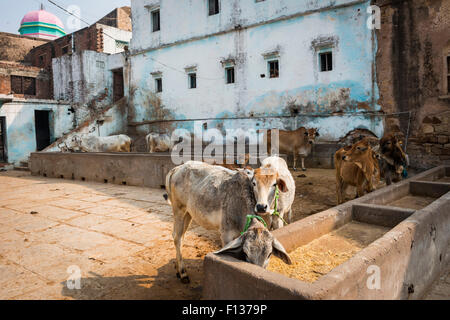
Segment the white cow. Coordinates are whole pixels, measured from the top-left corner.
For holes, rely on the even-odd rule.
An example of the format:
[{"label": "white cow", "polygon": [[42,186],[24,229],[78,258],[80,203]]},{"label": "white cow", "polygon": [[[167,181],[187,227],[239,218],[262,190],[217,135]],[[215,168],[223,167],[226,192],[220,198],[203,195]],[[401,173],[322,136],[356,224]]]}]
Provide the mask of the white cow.
[{"label": "white cow", "polygon": [[[271,216],[271,224],[270,229],[277,229],[283,227],[283,220],[287,220],[287,224],[291,222],[291,207],[295,197],[295,182],[289,170],[285,160],[277,156],[271,156],[262,161],[261,167],[248,173],[253,186],[256,200],[255,212],[261,215]],[[275,205],[276,203],[277,214],[274,214]],[[278,199],[276,199],[276,191],[278,188]]]},{"label": "white cow", "polygon": [[174,145],[169,134],[150,133],[146,136],[146,140],[149,154],[150,153],[161,152],[167,152],[171,151]]},{"label": "white cow", "polygon": [[[176,264],[177,274],[183,283],[189,283],[189,278],[186,272],[181,253],[181,244],[184,234],[188,228],[191,220],[206,228],[220,231],[223,248],[216,253],[224,253],[233,254],[236,258],[241,259],[265,268],[272,253],[286,263],[291,264],[291,260],[281,244],[258,219],[254,217],[255,200],[250,180],[244,171],[235,171],[201,162],[193,161],[188,162],[171,170],[166,177],[166,189],[168,194],[164,196],[172,206],[174,217],[173,237],[176,249]],[[245,229],[248,214],[250,218],[250,224],[248,230]]]},{"label": "white cow", "polygon": [[83,152],[131,152],[131,144],[132,142],[131,138],[126,135],[122,134],[118,135],[104,137],[100,137],[92,135],[74,135],[70,144],[69,148],[73,150],[77,150]]}]

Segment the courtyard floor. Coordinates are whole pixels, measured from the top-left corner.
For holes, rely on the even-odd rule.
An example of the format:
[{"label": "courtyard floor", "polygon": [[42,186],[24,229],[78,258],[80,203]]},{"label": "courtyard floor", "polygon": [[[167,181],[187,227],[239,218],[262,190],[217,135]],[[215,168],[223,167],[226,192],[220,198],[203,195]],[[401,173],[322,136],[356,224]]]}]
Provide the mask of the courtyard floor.
[{"label": "courtyard floor", "polygon": [[[164,190],[37,177],[31,176],[28,172],[11,171],[0,173],[0,299],[200,299],[203,282],[203,259],[206,254],[220,247],[219,233],[206,230],[193,223],[186,234],[183,249],[183,254],[191,281],[188,285],[183,284],[175,277],[175,251],[172,238],[172,215],[170,206],[163,199]],[[334,170],[310,169],[306,172],[293,172],[296,183],[296,199],[294,203],[294,221],[336,205],[335,204]],[[450,273],[446,272],[434,285],[427,297],[433,299],[450,299]],[[78,271],[81,276],[80,289],[67,287],[67,283]]]},{"label": "courtyard floor", "polygon": [[[175,251],[172,238],[172,219],[171,208],[163,199],[163,190],[33,177],[27,172],[11,171],[0,175],[0,299],[200,299],[201,293],[203,256],[220,246],[218,234],[193,225],[186,234],[183,252],[191,280],[190,285],[184,285],[176,278],[174,265]],[[80,289],[69,289],[65,282],[79,270],[81,274]]]}]

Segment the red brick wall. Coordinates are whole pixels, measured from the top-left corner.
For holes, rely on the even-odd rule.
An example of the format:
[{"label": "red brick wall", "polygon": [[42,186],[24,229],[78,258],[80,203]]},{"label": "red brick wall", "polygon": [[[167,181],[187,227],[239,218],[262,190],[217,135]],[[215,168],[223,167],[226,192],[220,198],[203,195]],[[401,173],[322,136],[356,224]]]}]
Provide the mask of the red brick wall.
[{"label": "red brick wall", "polygon": [[103,52],[103,35],[102,30],[97,27],[97,25],[93,25],[93,26],[82,29],[72,34],[60,38],[35,48],[30,51],[27,57],[33,66],[45,69],[50,76],[49,82],[44,85],[43,83],[41,88],[47,88],[48,92],[47,96],[53,99],[53,87],[52,64],[52,59],[60,57],[65,54],[63,50],[66,47],[68,55],[73,52],[72,43],[72,36],[74,40],[75,51],[91,50],[92,51]]},{"label": "red brick wall", "polygon": [[0,61],[7,61],[20,62],[24,61],[30,50],[41,45],[50,42],[47,40],[33,38],[7,33],[0,32]]},{"label": "red brick wall", "polygon": [[131,8],[129,7],[122,7],[114,10],[104,17],[97,22],[97,23],[117,28],[128,31],[132,31],[131,14]]},{"label": "red brick wall", "polygon": [[14,94],[15,97],[23,97],[43,99],[52,99],[50,87],[50,74],[46,71],[38,68],[17,63],[0,63],[0,94],[10,94],[12,90],[11,89],[11,75],[30,77],[36,79],[36,95],[31,96],[20,94]]}]

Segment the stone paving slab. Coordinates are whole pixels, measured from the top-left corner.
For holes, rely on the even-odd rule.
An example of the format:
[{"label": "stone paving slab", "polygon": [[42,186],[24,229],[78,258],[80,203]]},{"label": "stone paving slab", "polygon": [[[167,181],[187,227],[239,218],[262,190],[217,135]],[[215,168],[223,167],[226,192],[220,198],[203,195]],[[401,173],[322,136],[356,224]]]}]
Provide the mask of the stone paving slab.
[{"label": "stone paving slab", "polygon": [[[218,247],[220,243],[217,233],[194,226],[186,235],[187,245],[183,251],[192,280],[190,285],[184,285],[176,278],[174,265],[175,253],[172,237],[172,215],[170,206],[163,199],[164,190],[34,177],[25,172],[11,171],[0,174],[0,299],[197,299],[201,298],[202,266],[204,255]],[[81,289],[72,290],[66,286],[72,271],[71,267],[79,268],[81,276]]]}]

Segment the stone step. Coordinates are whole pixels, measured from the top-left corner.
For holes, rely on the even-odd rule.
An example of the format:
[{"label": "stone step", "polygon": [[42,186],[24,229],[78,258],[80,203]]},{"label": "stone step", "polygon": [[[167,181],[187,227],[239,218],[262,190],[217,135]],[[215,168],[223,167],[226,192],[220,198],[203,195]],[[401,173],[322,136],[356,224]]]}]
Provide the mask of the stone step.
[{"label": "stone step", "polygon": [[21,171],[30,171],[29,167],[27,165],[26,167],[22,166],[14,166],[14,170]]}]

